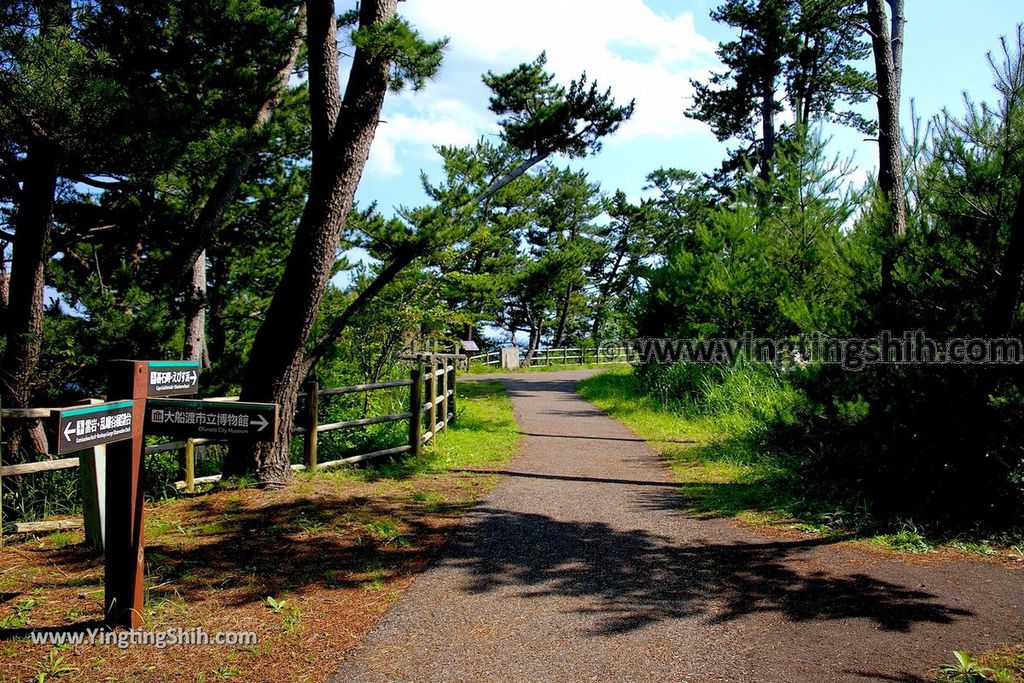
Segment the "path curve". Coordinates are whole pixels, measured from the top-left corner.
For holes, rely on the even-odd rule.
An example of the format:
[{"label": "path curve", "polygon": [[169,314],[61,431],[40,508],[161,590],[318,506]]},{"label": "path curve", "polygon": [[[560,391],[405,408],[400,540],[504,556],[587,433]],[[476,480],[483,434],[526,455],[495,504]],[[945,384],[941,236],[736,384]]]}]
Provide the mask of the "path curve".
[{"label": "path curve", "polygon": [[349,653],[333,682],[522,681],[914,681],[957,649],[977,650],[1024,638],[1024,572],[985,561],[908,560],[839,546],[825,539],[770,539],[723,519],[697,520],[685,513],[664,461],[637,436],[575,393],[575,383],[591,371],[504,375],[523,437],[521,449],[498,486],[465,519],[431,568],[422,574],[369,635]]}]

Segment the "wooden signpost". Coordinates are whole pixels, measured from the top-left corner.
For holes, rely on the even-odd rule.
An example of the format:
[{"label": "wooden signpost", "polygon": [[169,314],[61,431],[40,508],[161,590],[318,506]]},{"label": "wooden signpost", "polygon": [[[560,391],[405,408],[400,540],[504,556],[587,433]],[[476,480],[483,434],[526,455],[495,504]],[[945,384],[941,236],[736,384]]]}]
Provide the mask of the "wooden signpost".
[{"label": "wooden signpost", "polygon": [[262,441],[272,441],[277,438],[278,424],[278,404],[176,399],[152,399],[147,402],[145,428],[147,434],[184,437],[225,438],[245,438]]},{"label": "wooden signpost", "polygon": [[131,439],[111,443],[107,448],[105,519],[105,564],[104,603],[106,622],[109,626],[140,627],[143,619],[144,562],[143,512],[144,490],[142,457],[144,448],[143,427],[146,400],[148,392],[148,363],[144,361],[116,361],[112,364],[109,391],[111,398],[121,399],[132,405]]},{"label": "wooden signpost", "polygon": [[148,361],[148,396],[153,397],[197,394],[198,390],[198,381],[201,369],[199,362],[191,361]]},{"label": "wooden signpost", "polygon": [[105,572],[104,595],[106,622],[109,626],[137,628],[143,623],[144,553],[144,488],[143,473],[144,433],[174,436],[276,440],[278,432],[278,404],[249,403],[162,398],[166,396],[195,394],[198,390],[199,364],[185,361],[126,361],[113,362],[109,386],[110,402],[52,411],[48,429],[54,452],[63,454],[106,445],[104,519]]},{"label": "wooden signpost", "polygon": [[479,348],[476,342],[472,340],[462,340],[460,343],[462,351],[465,356],[467,372],[469,370],[471,361],[472,354],[479,351]]},{"label": "wooden signpost", "polygon": [[80,407],[51,411],[51,452],[62,455],[132,438],[133,420],[133,403],[130,399]]}]

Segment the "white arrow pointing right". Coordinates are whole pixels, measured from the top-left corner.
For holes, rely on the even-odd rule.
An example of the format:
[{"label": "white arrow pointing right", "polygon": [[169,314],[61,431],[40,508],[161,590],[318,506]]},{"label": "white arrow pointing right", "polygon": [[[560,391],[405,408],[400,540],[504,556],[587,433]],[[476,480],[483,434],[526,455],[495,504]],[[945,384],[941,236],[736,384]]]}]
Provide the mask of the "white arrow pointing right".
[{"label": "white arrow pointing right", "polygon": [[258,431],[263,431],[267,427],[269,423],[264,416],[258,415],[253,419],[253,423],[258,424]]}]

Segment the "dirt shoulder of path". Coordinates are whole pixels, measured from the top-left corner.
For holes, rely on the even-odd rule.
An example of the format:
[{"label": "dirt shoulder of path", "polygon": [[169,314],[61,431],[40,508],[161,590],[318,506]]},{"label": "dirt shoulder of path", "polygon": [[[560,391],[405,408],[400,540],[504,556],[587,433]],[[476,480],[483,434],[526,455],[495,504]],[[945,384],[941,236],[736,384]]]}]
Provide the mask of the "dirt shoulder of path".
[{"label": "dirt shoulder of path", "polygon": [[151,683],[236,680],[248,683],[292,681],[315,683],[326,680],[339,658],[371,629],[436,554],[464,514],[497,483],[497,475],[448,469],[448,464],[483,462],[496,470],[513,455],[517,441],[510,404],[499,386],[484,387],[460,389],[460,419],[420,463],[381,471],[378,476],[354,469],[300,476],[294,484],[276,492],[246,488],[219,490],[146,506],[146,563],[145,630],[203,628],[210,636],[219,631],[255,632],[259,641],[253,645],[168,647],[99,645],[32,645],[29,631],[86,631],[100,626],[103,615],[103,555],[85,548],[81,531],[63,532],[5,544],[0,550],[0,681],[50,681]]}]

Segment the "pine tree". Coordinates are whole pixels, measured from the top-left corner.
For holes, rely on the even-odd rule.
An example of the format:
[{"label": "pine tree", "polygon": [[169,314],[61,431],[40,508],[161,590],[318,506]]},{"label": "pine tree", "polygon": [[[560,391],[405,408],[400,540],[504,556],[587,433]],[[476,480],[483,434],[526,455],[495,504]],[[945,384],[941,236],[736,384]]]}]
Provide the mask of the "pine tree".
[{"label": "pine tree", "polygon": [[852,20],[859,3],[854,0],[728,0],[712,13],[712,18],[740,30],[739,38],[721,44],[716,52],[726,68],[723,72],[713,74],[707,83],[692,81],[695,91],[693,106],[687,112],[687,116],[708,123],[719,140],[737,139],[746,144],[726,162],[725,171],[741,169],[748,160],[756,162],[764,179],[769,175],[779,136],[776,118],[786,104],[794,114],[798,128],[816,119],[839,121],[863,130],[871,129],[871,124],[853,112],[835,110],[838,103],[855,104],[866,100],[870,84],[867,76],[851,65],[867,56],[868,49]]}]

